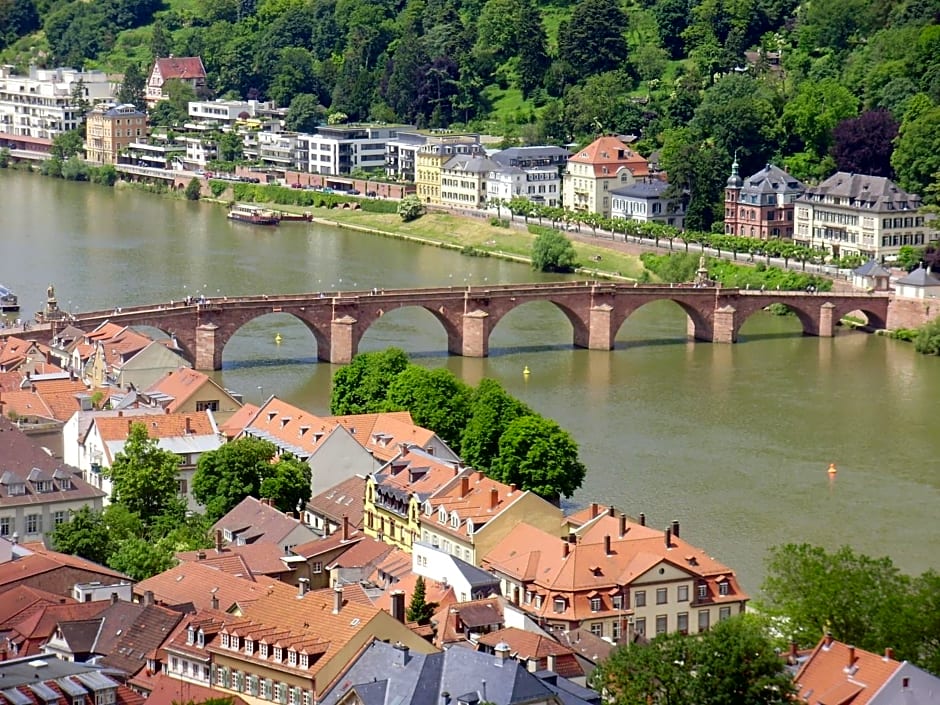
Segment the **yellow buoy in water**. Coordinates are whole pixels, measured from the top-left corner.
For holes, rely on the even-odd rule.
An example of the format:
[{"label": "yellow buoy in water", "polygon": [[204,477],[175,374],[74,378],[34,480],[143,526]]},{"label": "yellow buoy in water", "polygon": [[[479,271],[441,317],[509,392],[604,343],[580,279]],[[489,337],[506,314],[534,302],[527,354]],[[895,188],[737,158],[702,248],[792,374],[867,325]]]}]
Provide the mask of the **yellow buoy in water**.
[{"label": "yellow buoy in water", "polygon": [[275,336],[275,343],[279,345],[282,341],[282,337],[278,332]]},{"label": "yellow buoy in water", "polygon": [[529,366],[525,366],[523,372],[523,373],[525,376],[529,376],[530,375],[530,371],[528,367]]},{"label": "yellow buoy in water", "polygon": [[836,465],[834,463],[830,463],[830,464],[827,471],[830,476],[832,476],[836,475],[837,471]]}]

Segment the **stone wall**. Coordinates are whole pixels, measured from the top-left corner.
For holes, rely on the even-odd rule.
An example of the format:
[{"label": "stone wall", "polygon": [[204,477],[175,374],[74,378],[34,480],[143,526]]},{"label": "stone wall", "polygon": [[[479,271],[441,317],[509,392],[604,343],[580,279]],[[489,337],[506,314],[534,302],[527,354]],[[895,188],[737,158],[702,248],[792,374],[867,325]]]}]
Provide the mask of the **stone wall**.
[{"label": "stone wall", "polygon": [[905,328],[909,329],[916,328],[940,316],[940,299],[920,299],[895,297],[889,302],[887,328],[891,330]]}]

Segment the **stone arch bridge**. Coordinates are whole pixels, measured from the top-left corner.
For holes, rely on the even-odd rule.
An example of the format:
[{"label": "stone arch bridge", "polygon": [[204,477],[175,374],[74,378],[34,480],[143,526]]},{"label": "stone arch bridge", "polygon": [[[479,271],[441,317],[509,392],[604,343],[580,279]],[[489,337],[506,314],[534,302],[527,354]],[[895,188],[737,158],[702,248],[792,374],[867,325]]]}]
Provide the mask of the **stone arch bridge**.
[{"label": "stone arch bridge", "polygon": [[507,313],[531,301],[549,301],[561,310],[572,325],[574,346],[599,350],[612,350],[618,329],[633,312],[651,301],[672,300],[688,314],[688,336],[697,340],[726,343],[735,342],[740,328],[749,316],[773,303],[783,303],[796,313],[806,335],[833,336],[835,323],[851,311],[862,311],[872,328],[885,328],[889,300],[887,295],[773,292],[719,288],[670,287],[603,282],[564,282],[553,283],[341,292],[206,298],[75,314],[73,324],[87,331],[106,321],[121,325],[154,327],[174,336],[181,348],[199,370],[221,369],[223,348],[233,335],[250,320],[272,313],[290,314],[302,322],[316,338],[319,359],[333,363],[347,363],[356,353],[363,334],[383,315],[398,308],[419,307],[431,313],[446,330],[448,353],[472,357],[486,357],[490,333]]}]

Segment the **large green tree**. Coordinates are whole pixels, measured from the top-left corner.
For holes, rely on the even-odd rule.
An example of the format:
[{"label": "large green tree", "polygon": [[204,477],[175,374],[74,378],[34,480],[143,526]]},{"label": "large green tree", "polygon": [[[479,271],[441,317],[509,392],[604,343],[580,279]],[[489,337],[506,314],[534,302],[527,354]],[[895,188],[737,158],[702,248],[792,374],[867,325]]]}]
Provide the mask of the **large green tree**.
[{"label": "large green tree", "polygon": [[406,369],[409,364],[407,353],[394,347],[378,352],[360,353],[354,357],[350,363],[336,372],[333,377],[330,410],[333,415],[343,415],[381,412],[385,407],[388,389],[397,375]]},{"label": "large green tree", "polygon": [[132,104],[140,110],[146,109],[145,98],[146,77],[141,69],[140,65],[135,62],[131,62],[125,70],[117,95],[118,102],[124,104]]},{"label": "large green tree", "polygon": [[796,94],[784,107],[782,119],[784,128],[791,137],[799,140],[803,148],[808,151],[817,159],[821,159],[828,154],[833,143],[833,133],[836,126],[842,121],[857,116],[859,100],[836,79],[824,79],[820,81],[804,81],[799,87]]},{"label": "large green tree", "polygon": [[703,634],[687,636],[674,632],[659,635],[648,642],[629,642],[616,650],[592,675],[591,684],[597,688],[603,688],[614,705],[686,705],[693,702],[702,705],[725,705],[743,703],[750,705],[786,705],[791,702],[792,681],[775,649],[765,624],[752,616],[740,615],[722,621]]},{"label": "large green tree", "polygon": [[544,498],[556,501],[561,497],[570,497],[582,484],[587,470],[578,457],[578,446],[570,434],[559,427],[554,421],[537,416],[523,416],[512,421],[501,435],[499,443],[499,457],[492,463],[488,475],[506,484],[513,484],[524,490],[530,490]]},{"label": "large green tree", "polygon": [[928,188],[935,183],[940,167],[940,106],[935,106],[928,109],[907,115],[901,124],[891,162],[898,177],[900,185],[911,192],[924,196],[929,196]]},{"label": "large green tree", "polygon": [[459,452],[461,435],[469,417],[471,389],[446,368],[429,369],[413,364],[398,374],[388,388],[386,408],[390,410],[408,410],[417,426],[434,430],[437,435],[454,450]]},{"label": "large green tree", "polygon": [[525,404],[508,394],[498,381],[484,377],[473,391],[470,403],[470,417],[463,429],[459,448],[462,459],[471,466],[486,472],[498,455],[500,437],[511,422],[520,417],[534,414]]},{"label": "large green tree", "polygon": [[311,468],[309,464],[288,453],[280,455],[277,462],[270,466],[260,484],[260,490],[261,496],[271,499],[276,507],[282,511],[287,512],[300,511],[310,499],[312,493],[311,480]]},{"label": "large green tree", "polygon": [[571,272],[578,266],[577,255],[571,242],[563,233],[553,229],[546,228],[537,235],[532,247],[532,265],[534,269],[546,272]]},{"label": "large green tree", "polygon": [[558,53],[561,60],[577,70],[580,76],[587,76],[623,68],[628,55],[628,46],[625,35],[627,17],[616,0],[580,0],[574,7],[569,21],[561,23],[558,34]]},{"label": "large green tree", "polygon": [[57,551],[82,557],[99,564],[105,565],[111,553],[112,544],[108,529],[103,519],[102,512],[93,510],[87,505],[72,513],[69,520],[56,526],[51,535],[52,544]]},{"label": "large green tree", "polygon": [[179,475],[180,457],[173,452],[159,448],[157,440],[149,437],[146,424],[137,422],[132,424],[122,451],[116,455],[111,466],[103,471],[112,483],[112,501],[121,504],[138,516],[145,524],[149,524],[162,515],[182,516],[186,507],[179,493]]},{"label": "large green tree", "polygon": [[247,496],[260,496],[262,479],[270,474],[270,468],[277,448],[268,441],[250,437],[243,437],[201,455],[192,482],[192,492],[196,500],[205,507],[206,515],[214,520],[223,516]]}]

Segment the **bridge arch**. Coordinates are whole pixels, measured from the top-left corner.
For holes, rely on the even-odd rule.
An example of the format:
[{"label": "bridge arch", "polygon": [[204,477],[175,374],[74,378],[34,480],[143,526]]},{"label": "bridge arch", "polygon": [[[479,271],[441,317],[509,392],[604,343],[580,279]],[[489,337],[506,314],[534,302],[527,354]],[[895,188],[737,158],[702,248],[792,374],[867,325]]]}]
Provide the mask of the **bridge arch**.
[{"label": "bridge arch", "polygon": [[372,304],[360,302],[357,320],[352,332],[352,354],[358,351],[362,340],[366,333],[380,320],[387,314],[393,311],[400,311],[408,309],[417,309],[425,311],[440,323],[447,337],[447,349],[449,353],[458,355],[462,354],[462,334],[461,321],[463,312],[450,309],[443,305],[437,308],[427,305],[408,302],[397,302],[391,301],[384,304]]},{"label": "bridge arch", "polygon": [[707,308],[703,309],[701,303],[701,299],[686,301],[680,296],[664,296],[638,301],[625,300],[622,304],[615,307],[611,317],[611,340],[615,339],[623,326],[633,314],[650,304],[666,301],[675,304],[686,314],[688,322],[687,331],[687,336],[700,340],[711,340],[713,333],[713,322],[711,317],[713,305],[710,300]]},{"label": "bridge arch", "polygon": [[[316,345],[316,357],[321,360],[329,361],[330,342],[329,333],[324,331],[319,322],[308,320],[301,311],[286,310],[276,311],[260,309],[254,309],[251,316],[240,316],[238,322],[225,323],[217,328],[213,337],[213,356],[217,369],[221,369],[225,349],[229,342],[246,327],[261,319],[269,317],[278,317],[285,318],[293,322],[299,322],[305,329],[311,333]],[[206,323],[217,325],[215,321],[206,319]],[[197,341],[200,334],[197,328]]]},{"label": "bridge arch", "polygon": [[822,296],[804,299],[789,299],[784,302],[776,302],[763,299],[740,299],[735,306],[736,310],[733,331],[733,340],[737,340],[738,335],[745,322],[756,313],[762,311],[772,303],[783,303],[798,319],[802,328],[803,335],[819,335],[820,317],[822,307],[827,301]]},{"label": "bridge arch", "polygon": [[884,300],[877,300],[857,299],[853,301],[843,301],[836,305],[833,311],[833,321],[837,322],[846,316],[853,312],[858,311],[864,314],[867,319],[867,327],[872,329],[879,330],[887,329],[887,306]]},{"label": "bridge arch", "polygon": [[585,348],[589,347],[590,337],[590,314],[588,308],[582,301],[580,306],[571,306],[571,297],[561,295],[549,296],[537,301],[532,299],[512,300],[502,303],[497,307],[492,307],[489,313],[487,337],[487,350],[490,337],[497,326],[508,314],[529,304],[543,302],[552,304],[555,308],[562,312],[572,326],[572,338],[574,346]]}]

